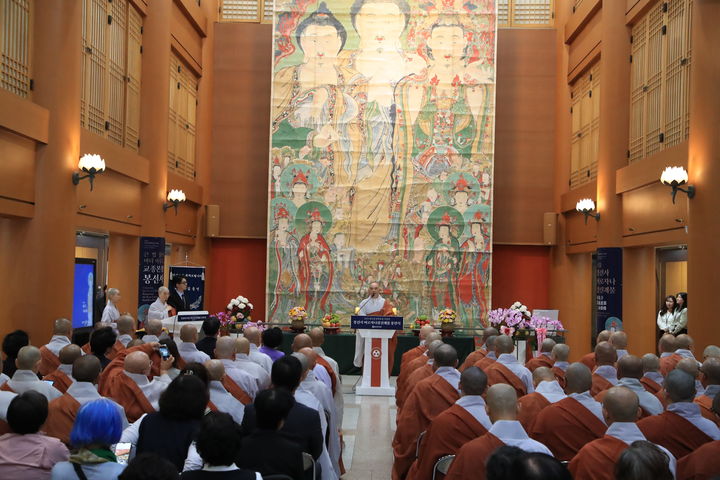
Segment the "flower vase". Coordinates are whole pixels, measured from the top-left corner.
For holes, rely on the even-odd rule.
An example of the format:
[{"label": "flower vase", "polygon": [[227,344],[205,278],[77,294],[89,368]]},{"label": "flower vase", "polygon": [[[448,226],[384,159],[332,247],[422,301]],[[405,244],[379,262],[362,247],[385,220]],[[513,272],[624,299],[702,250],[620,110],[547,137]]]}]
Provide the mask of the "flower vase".
[{"label": "flower vase", "polygon": [[444,337],[448,337],[453,336],[453,335],[455,328],[455,324],[453,323],[442,323],[441,326],[441,335]]},{"label": "flower vase", "polygon": [[302,333],[306,330],[305,329],[304,319],[300,318],[298,319],[292,319],[291,324],[291,330],[296,333]]}]

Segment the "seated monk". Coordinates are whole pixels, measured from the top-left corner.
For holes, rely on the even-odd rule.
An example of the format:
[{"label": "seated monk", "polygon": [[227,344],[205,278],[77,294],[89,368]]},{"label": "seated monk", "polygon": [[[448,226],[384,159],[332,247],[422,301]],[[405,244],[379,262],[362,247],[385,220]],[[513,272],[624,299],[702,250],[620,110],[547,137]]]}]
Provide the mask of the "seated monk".
[{"label": "seated monk", "polygon": [[639,380],[647,391],[652,394],[656,394],[662,390],[664,381],[663,375],[659,372],[660,362],[659,358],[655,355],[651,353],[643,355],[642,359],[643,369],[643,377]]},{"label": "seated monk", "polygon": [[627,346],[628,344],[627,333],[623,331],[615,331],[610,336],[609,343],[616,349],[618,360],[628,354]]},{"label": "seated monk", "polygon": [[487,394],[487,410],[492,426],[487,433],[463,445],[458,452],[444,480],[486,479],[486,474],[485,464],[491,454],[501,446],[506,445],[517,447],[527,452],[537,452],[552,455],[551,451],[544,445],[530,438],[517,420],[518,406],[516,390],[512,386],[505,384],[496,384],[489,388]]},{"label": "seated monk", "polygon": [[159,342],[160,337],[163,332],[163,325],[161,320],[157,319],[152,319],[145,322],[145,335],[141,337],[144,343]]},{"label": "seated monk", "polygon": [[570,364],[568,361],[570,349],[569,345],[565,344],[557,344],[553,347],[552,354],[554,362],[552,370],[561,387],[565,389],[565,373]]},{"label": "seated monk", "polygon": [[714,422],[720,426],[720,420],[712,408],[713,400],[719,396],[720,390],[720,358],[708,357],[704,362],[701,368],[706,386],[703,394],[695,397],[694,402],[700,406],[701,414],[706,418]]},{"label": "seated monk", "polygon": [[542,342],[539,355],[525,362],[525,367],[532,371],[539,367],[545,367],[552,368],[554,361],[552,357],[552,351],[556,344],[556,342],[549,338],[547,338]]},{"label": "seated monk", "polygon": [[403,385],[403,389],[396,391],[396,404],[399,412],[402,408],[407,398],[417,384],[422,380],[431,376],[434,372],[433,368],[434,362],[434,354],[440,346],[444,345],[443,341],[438,339],[431,342],[426,353],[427,362],[419,368],[415,369],[409,376]]},{"label": "seated monk", "polygon": [[38,348],[30,345],[26,345],[20,349],[15,362],[17,369],[11,378],[0,387],[0,390],[21,394],[27,391],[32,390],[42,394],[50,401],[61,396],[63,394],[48,383],[39,379],[37,375],[41,359],[41,354]]},{"label": "seated monk", "polygon": [[519,403],[520,408],[518,418],[526,432],[530,432],[534,422],[541,410],[554,403],[566,398],[566,394],[560,386],[550,368],[546,367],[537,367],[532,375],[535,391],[520,398]]},{"label": "seated monk", "polygon": [[72,384],[74,380],[71,373],[74,361],[82,356],[82,352],[79,346],[73,344],[69,344],[61,349],[59,353],[60,364],[54,371],[43,377],[43,380],[52,382],[52,386],[62,393],[66,392],[68,387]]},{"label": "seated monk", "polygon": [[582,362],[570,364],[566,372],[566,398],[550,405],[539,412],[530,432],[531,437],[547,446],[559,461],[570,461],[584,445],[603,436],[607,428],[602,412],[602,405],[592,398],[589,393],[592,383],[591,372]]},{"label": "seated monk", "polygon": [[665,378],[670,371],[674,370],[677,364],[682,358],[679,354],[675,353],[677,348],[676,343],[676,338],[671,334],[663,334],[659,340],[658,345],[658,350],[660,353],[660,372]]},{"label": "seated monk", "polygon": [[[678,461],[677,478],[682,479],[708,479],[715,478],[720,470],[720,440],[716,440],[711,442],[706,443],[688,455],[682,458]],[[720,395],[715,395],[711,409],[714,412],[720,412]],[[715,413],[716,421],[720,421],[720,416]]]},{"label": "seated monk", "polygon": [[171,381],[166,372],[172,367],[174,359],[171,355],[166,360],[161,360],[160,375],[152,380],[147,379],[151,372],[152,362],[148,354],[142,351],[133,351],[124,357],[124,371],[110,379],[107,388],[107,395],[125,408],[127,419],[133,423],[144,414],[157,411],[160,395],[167,387]]},{"label": "seated monk", "polygon": [[617,372],[615,365],[617,358],[617,354],[615,348],[607,342],[601,342],[596,345],[595,350],[596,367],[593,371],[593,384],[590,393],[595,396],[602,391],[608,389],[617,384]]},{"label": "seated monk", "polygon": [[[636,423],[640,410],[638,398],[634,392],[624,387],[611,387],[603,399],[603,414],[609,426],[604,436],[585,445],[571,461],[568,467],[574,479],[615,480],[613,465],[634,440],[647,440]],[[668,456],[670,468],[674,475],[676,464],[675,457],[665,449],[658,445]]]},{"label": "seated monk", "polygon": [[703,354],[703,361],[704,361],[711,357],[715,358],[720,359],[720,347],[719,347],[715,345],[709,345],[704,349]]},{"label": "seated monk", "polygon": [[120,352],[102,371],[98,384],[98,389],[101,395],[108,397],[107,387],[114,376],[123,374],[125,366],[125,358],[131,353],[138,351],[144,352],[150,357],[152,364],[150,375],[151,377],[160,375],[160,356],[158,352],[159,343],[144,343],[139,339],[135,339],[128,343],[128,348]]},{"label": "seated monk", "polygon": [[487,352],[485,356],[479,360],[475,362],[474,366],[476,366],[484,371],[488,368],[487,367],[496,361],[497,357],[495,351],[495,342],[499,335],[491,335],[486,339],[484,348],[486,348]]},{"label": "seated monk", "polygon": [[697,449],[702,445],[711,441],[720,439],[720,430],[714,422],[703,417],[700,412],[700,406],[694,403],[695,393],[694,379],[688,374],[683,371],[675,369],[666,376],[664,388],[669,404],[665,412],[645,418],[639,421],[638,426],[648,440],[661,445],[668,449],[676,458],[681,458]]},{"label": "seated monk", "polygon": [[[312,363],[314,363],[313,371],[318,380],[323,382],[331,391],[334,396],[337,390],[337,378],[331,366],[323,359],[316,355],[316,360]],[[293,340],[291,348],[293,352],[298,352],[302,349],[307,348],[312,350],[313,344],[311,337],[307,334],[297,334]]]},{"label": "seated monk", "polygon": [[117,342],[113,349],[112,355],[113,359],[120,351],[125,349],[132,340],[136,338],[136,323],[134,318],[129,315],[121,315],[117,321],[117,325],[118,333]]},{"label": "seated monk", "polygon": [[[337,384],[341,385],[341,378],[337,361],[325,353],[322,347],[325,337],[323,328],[319,327],[314,327],[309,333],[311,340],[312,338],[313,349],[317,354],[334,372]],[[344,399],[342,391],[342,388],[336,388],[333,396],[338,417],[338,424],[342,425],[343,414],[344,410]],[[252,350],[252,342],[250,346]]]},{"label": "seated monk", "polygon": [[59,318],[54,321],[53,328],[53,335],[49,343],[41,347],[40,350],[42,360],[38,371],[40,375],[45,376],[54,371],[60,365],[59,354],[60,350],[64,347],[71,344],[71,339],[73,330],[71,322],[67,319],[63,318]]},{"label": "seated monk", "polygon": [[394,456],[392,475],[393,480],[400,480],[405,478],[410,467],[415,459],[416,441],[421,432],[425,431],[431,422],[436,416],[455,403],[459,397],[458,389],[460,377],[460,373],[456,369],[458,361],[456,351],[451,345],[443,344],[434,352],[433,375],[421,381],[415,386],[406,401],[404,407],[398,416],[397,429],[392,443]]},{"label": "seated monk", "polygon": [[221,360],[207,360],[204,364],[207,370],[210,379],[209,386],[210,401],[208,407],[210,410],[224,412],[230,414],[238,425],[242,424],[244,413],[244,405],[229,393],[224,387],[222,382],[225,375],[225,370]]},{"label": "seated monk", "polygon": [[[81,406],[92,401],[102,398],[97,391],[97,381],[101,371],[99,359],[91,355],[79,356],[72,365],[72,375],[75,380],[69,387],[66,393],[49,403],[49,414],[43,429],[47,435],[58,438],[66,444],[70,445],[70,435],[77,413]],[[123,422],[123,429],[128,426],[124,410],[120,405],[116,404]]]},{"label": "seated monk", "polygon": [[462,372],[463,371],[470,366],[476,365],[476,363],[484,358],[488,353],[487,339],[491,336],[497,336],[499,332],[496,328],[492,327],[487,327],[483,329],[482,343],[482,347],[468,355],[459,370]]},{"label": "seated monk", "polygon": [[434,464],[441,457],[447,455],[454,455],[465,443],[486,433],[492,425],[485,409],[485,403],[482,396],[485,392],[487,384],[487,378],[484,372],[477,367],[471,366],[462,372],[459,385],[461,396],[454,405],[438,415],[428,427],[421,443],[418,457],[412,465],[407,477],[408,480],[420,480],[432,478]]},{"label": "seated monk", "polygon": [[402,372],[409,362],[414,359],[421,355],[427,350],[426,339],[427,334],[434,331],[434,327],[430,325],[425,325],[421,327],[418,335],[419,339],[419,345],[412,348],[403,353],[401,357],[400,368],[400,372]]},{"label": "seated monk", "polygon": [[252,402],[258,390],[257,384],[253,376],[240,368],[240,365],[235,362],[235,357],[237,352],[235,339],[230,337],[221,337],[217,339],[214,351],[214,357],[222,362],[225,369],[225,376],[223,380],[223,384],[228,391],[237,399],[245,405]]},{"label": "seated monk", "polygon": [[[407,386],[407,382],[410,375],[417,369],[425,365],[429,359],[427,348],[425,352],[409,362],[406,368],[402,370],[397,379],[396,388],[396,405],[401,406],[401,397],[403,401],[405,397],[405,390]],[[443,339],[439,332],[429,332],[426,337],[426,345],[429,346],[434,341]]]},{"label": "seated monk", "polygon": [[[260,365],[252,361],[249,357],[250,347],[250,343],[248,339],[244,337],[238,337],[236,340],[236,352],[235,361],[238,365],[238,367],[245,371],[255,378],[258,387],[258,391],[270,388],[271,379],[269,373]],[[335,379],[333,371],[333,380]]]},{"label": "seated monk", "polygon": [[[581,358],[580,362],[586,365],[592,372],[596,365],[595,354],[594,349],[593,351],[585,355]],[[596,345],[600,343],[609,341],[610,336],[610,332],[608,330],[604,330],[599,332],[596,338]]]},{"label": "seated monk", "polygon": [[676,336],[675,343],[676,348],[675,353],[683,358],[689,358],[697,361],[694,355],[694,341],[689,335],[685,334],[681,334]]},{"label": "seated monk", "polygon": [[180,333],[180,337],[181,341],[178,345],[179,354],[186,363],[194,362],[199,363],[203,363],[210,359],[209,355],[197,349],[196,344],[198,340],[198,331],[195,325],[189,324],[181,326]]},{"label": "seated monk", "polygon": [[[617,371],[618,381],[617,386],[623,386],[635,392],[638,397],[640,407],[642,411],[641,418],[651,415],[657,415],[663,412],[664,407],[656,396],[646,391],[640,380],[643,373],[642,360],[634,355],[626,355],[617,362]],[[603,397],[607,390],[603,390],[594,397],[601,402]]]},{"label": "seated monk", "polygon": [[505,335],[500,335],[495,340],[495,352],[498,359],[485,369],[488,379],[488,384],[491,386],[500,383],[508,384],[515,388],[518,398],[534,391],[531,372],[519,362],[513,353],[514,349],[514,343],[512,337]]},{"label": "seated monk", "polygon": [[695,396],[697,397],[703,394],[705,389],[700,379],[700,364],[693,358],[683,358],[677,364],[676,368],[684,371],[692,376],[695,382],[696,391]]}]

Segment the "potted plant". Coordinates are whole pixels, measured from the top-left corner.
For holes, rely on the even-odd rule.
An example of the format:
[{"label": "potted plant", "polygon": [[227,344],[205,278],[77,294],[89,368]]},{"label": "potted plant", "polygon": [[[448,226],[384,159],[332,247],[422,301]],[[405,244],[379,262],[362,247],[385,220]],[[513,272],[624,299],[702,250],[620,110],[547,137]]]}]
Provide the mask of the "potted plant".
[{"label": "potted plant", "polygon": [[455,329],[455,322],[457,315],[455,311],[451,309],[446,308],[439,314],[438,318],[441,323],[441,332],[443,336],[452,336]]},{"label": "potted plant", "polygon": [[290,321],[291,325],[291,330],[296,333],[303,333],[305,329],[304,321],[307,316],[307,312],[305,308],[301,306],[297,306],[292,308],[289,312]]}]

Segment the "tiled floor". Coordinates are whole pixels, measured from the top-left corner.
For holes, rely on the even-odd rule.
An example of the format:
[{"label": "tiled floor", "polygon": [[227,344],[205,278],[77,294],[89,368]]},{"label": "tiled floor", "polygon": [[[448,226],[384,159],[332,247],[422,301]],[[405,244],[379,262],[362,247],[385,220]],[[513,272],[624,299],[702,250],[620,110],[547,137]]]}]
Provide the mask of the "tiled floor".
[{"label": "tiled floor", "polygon": [[[359,376],[343,376],[342,381],[345,402],[343,424],[343,437],[345,444],[343,452],[343,461],[347,472],[342,478],[348,480],[390,480],[393,459],[391,443],[395,430],[395,418],[396,410],[394,397],[355,396],[353,392],[353,387],[358,380]],[[391,382],[394,386],[396,378],[392,377]]]}]

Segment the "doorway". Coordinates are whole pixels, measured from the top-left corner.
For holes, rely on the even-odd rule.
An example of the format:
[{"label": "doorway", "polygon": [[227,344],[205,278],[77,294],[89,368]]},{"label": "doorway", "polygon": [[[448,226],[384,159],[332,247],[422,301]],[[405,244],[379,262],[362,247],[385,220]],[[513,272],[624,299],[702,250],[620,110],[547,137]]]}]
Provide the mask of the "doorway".
[{"label": "doorway", "polygon": [[[669,247],[661,247],[656,250],[656,304],[658,311],[663,303],[666,296],[671,295],[675,296],[681,292],[687,292],[687,270],[688,254],[687,245],[681,245]],[[656,328],[658,340],[661,333],[658,327]]]}]

